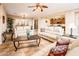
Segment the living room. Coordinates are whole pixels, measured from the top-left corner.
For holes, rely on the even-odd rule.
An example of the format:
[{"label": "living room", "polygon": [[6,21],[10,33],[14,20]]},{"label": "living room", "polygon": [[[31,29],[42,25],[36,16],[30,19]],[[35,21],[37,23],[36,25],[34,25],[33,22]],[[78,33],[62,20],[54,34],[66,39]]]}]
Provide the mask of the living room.
[{"label": "living room", "polygon": [[[76,44],[79,42],[78,38],[79,40],[79,23],[78,25],[79,21],[79,3],[1,3],[0,6],[0,25],[1,23],[0,28],[0,55],[6,55],[11,56],[9,55],[15,56],[19,56],[17,55],[22,56],[22,55],[27,56],[45,56],[49,55],[51,56],[50,50],[54,47],[56,46],[56,42],[58,42],[60,38],[61,39],[60,42],[63,39],[68,39],[70,40],[65,41],[71,45],[69,45],[70,47],[66,49],[71,51],[68,52],[66,51],[65,55],[70,56],[75,56],[79,55],[79,52],[74,50],[78,50],[79,48],[79,44]],[[5,34],[10,37],[10,39],[6,37],[5,38]],[[32,40],[34,40],[33,44],[28,44],[33,42],[31,41],[31,39]],[[22,44],[23,43],[28,43],[24,45],[22,45],[20,44]],[[20,46],[19,47],[16,45],[20,45],[22,46],[20,47],[22,48],[19,48]],[[33,45],[34,43],[38,44],[34,46]],[[9,34],[7,33],[4,32],[9,32]],[[73,47],[74,49],[72,52]],[[64,55],[59,54],[62,56]],[[23,40],[18,40],[21,39]],[[28,41],[30,40],[31,42]],[[27,36],[27,40],[26,38]],[[8,21],[9,20],[11,21]],[[29,37],[30,36],[32,37]],[[23,42],[20,42],[21,41]],[[28,46],[29,45],[31,46]],[[76,54],[73,54],[74,53]],[[53,57],[53,54],[52,55]]]}]

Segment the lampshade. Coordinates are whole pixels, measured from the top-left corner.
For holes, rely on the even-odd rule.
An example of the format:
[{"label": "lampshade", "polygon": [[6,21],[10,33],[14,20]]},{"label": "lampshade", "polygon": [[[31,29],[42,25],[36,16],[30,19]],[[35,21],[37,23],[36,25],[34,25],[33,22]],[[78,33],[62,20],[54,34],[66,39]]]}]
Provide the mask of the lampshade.
[{"label": "lampshade", "polygon": [[73,24],[70,24],[69,27],[70,28],[74,28],[77,27]]}]

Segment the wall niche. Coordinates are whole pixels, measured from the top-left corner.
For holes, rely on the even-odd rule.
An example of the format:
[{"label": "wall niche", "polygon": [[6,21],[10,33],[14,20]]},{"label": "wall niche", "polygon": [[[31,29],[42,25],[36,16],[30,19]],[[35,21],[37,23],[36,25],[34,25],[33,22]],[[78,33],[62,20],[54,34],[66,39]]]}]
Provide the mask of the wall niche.
[{"label": "wall niche", "polygon": [[65,17],[62,17],[58,18],[51,18],[50,20],[50,24],[65,24]]}]

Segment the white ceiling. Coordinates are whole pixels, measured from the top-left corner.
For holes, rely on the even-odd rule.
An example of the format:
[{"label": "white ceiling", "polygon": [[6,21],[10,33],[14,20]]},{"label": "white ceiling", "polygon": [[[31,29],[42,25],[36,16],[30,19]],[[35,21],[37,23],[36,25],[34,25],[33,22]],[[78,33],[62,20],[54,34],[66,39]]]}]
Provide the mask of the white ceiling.
[{"label": "white ceiling", "polygon": [[20,15],[27,14],[25,15],[33,17],[37,16],[42,17],[52,15],[56,13],[67,11],[77,9],[79,8],[79,3],[45,3],[43,4],[48,6],[48,8],[45,8],[43,12],[38,11],[32,12],[33,8],[29,8],[26,6],[32,6],[36,4],[34,3],[4,3],[4,6],[7,13],[13,15]]}]

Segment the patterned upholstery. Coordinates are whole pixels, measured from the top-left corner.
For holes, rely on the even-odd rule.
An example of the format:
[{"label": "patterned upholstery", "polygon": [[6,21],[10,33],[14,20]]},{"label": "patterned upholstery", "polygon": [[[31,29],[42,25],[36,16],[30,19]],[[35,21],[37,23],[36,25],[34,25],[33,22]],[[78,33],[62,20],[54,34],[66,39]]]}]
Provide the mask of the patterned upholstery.
[{"label": "patterned upholstery", "polygon": [[56,46],[56,47],[51,49],[48,55],[49,56],[65,56],[66,53],[68,48],[68,45],[58,45],[60,46]]}]

